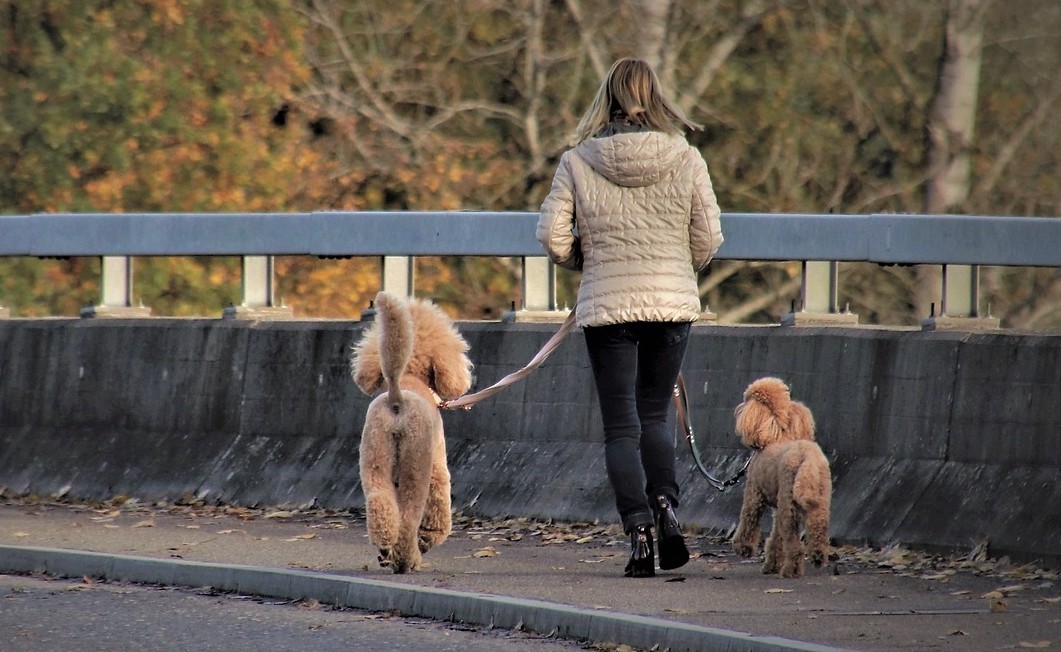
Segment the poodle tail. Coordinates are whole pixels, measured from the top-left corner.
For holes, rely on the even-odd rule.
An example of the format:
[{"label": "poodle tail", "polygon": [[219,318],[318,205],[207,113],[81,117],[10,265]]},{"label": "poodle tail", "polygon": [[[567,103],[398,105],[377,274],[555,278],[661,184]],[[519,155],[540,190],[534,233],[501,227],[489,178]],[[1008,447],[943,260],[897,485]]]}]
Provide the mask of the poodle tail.
[{"label": "poodle tail", "polygon": [[395,412],[399,410],[403,402],[400,381],[413,355],[414,339],[411,315],[407,304],[397,296],[384,292],[378,292],[375,301],[375,306],[380,324],[380,355],[381,369],[388,386],[388,400]]},{"label": "poodle tail", "polygon": [[809,446],[803,446],[802,459],[793,481],[793,498],[804,510],[808,511],[829,506],[823,503],[831,495],[831,474],[827,460],[815,444]]}]

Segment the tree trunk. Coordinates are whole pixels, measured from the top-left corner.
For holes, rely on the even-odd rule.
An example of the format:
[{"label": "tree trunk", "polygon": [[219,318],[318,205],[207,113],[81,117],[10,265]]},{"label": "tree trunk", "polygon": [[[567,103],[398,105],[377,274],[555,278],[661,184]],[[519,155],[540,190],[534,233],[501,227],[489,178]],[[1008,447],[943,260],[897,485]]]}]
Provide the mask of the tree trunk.
[{"label": "tree trunk", "polygon": [[[991,0],[946,0],[943,44],[935,92],[930,104],[927,125],[925,213],[932,214],[960,210],[970,194],[970,156],[976,116],[981,64],[984,14]],[[918,291],[914,301],[917,314],[928,317],[932,304],[940,302],[941,286],[941,270],[936,266],[918,268]]]},{"label": "tree trunk", "polygon": [[641,27],[638,31],[638,41],[636,45],[638,56],[646,61],[660,74],[660,69],[664,59],[664,49],[667,43],[668,29],[668,18],[670,11],[671,0],[640,0],[640,23]]}]

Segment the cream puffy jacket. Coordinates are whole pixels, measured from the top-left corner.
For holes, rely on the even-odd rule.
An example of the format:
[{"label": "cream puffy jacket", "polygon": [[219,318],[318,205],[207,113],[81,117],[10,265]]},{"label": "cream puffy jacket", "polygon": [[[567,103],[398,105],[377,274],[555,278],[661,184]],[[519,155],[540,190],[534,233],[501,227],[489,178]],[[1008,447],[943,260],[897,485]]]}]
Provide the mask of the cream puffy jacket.
[{"label": "cream puffy jacket", "polygon": [[706,266],[723,242],[718,207],[706,163],[697,149],[690,146],[683,136],[653,131],[644,131],[587,139],[562,155],[549,194],[543,202],[536,234],[552,261],[565,268],[583,271],[576,307],[576,322],[581,327],[640,321],[694,322],[701,312],[696,273]]}]

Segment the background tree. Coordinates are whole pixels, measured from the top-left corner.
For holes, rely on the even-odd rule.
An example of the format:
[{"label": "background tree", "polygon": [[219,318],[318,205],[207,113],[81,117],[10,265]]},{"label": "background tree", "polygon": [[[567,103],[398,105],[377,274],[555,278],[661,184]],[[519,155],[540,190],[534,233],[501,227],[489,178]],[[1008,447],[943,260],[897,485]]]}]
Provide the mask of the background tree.
[{"label": "background tree", "polygon": [[[581,115],[611,62],[619,56],[642,56],[654,62],[665,86],[704,131],[689,136],[707,158],[724,212],[945,212],[1055,216],[1061,213],[1061,123],[1053,119],[1061,93],[1061,5],[1053,0],[944,0],[560,0],[253,0],[149,0],[138,3],[0,0],[0,209],[6,212],[433,209],[536,210]],[[379,260],[324,261],[288,256],[277,261],[280,299],[304,315],[355,318],[379,285]],[[718,261],[700,281],[703,298],[724,322],[775,322],[798,295],[798,263]],[[454,316],[493,318],[518,296],[518,264],[510,259],[419,259],[417,290],[442,302]],[[138,292],[157,314],[213,314],[238,294],[236,260],[138,260]],[[916,324],[933,298],[935,270],[847,263],[841,267],[842,300],[867,323]],[[44,297],[43,314],[67,314],[94,292],[99,266],[91,261],[0,261],[0,301],[26,315]],[[1006,269],[983,270],[984,299],[1008,327],[1061,328],[1061,276],[1056,269]],[[560,303],[571,303],[579,277],[562,273]],[[59,278],[79,299],[47,291]]]},{"label": "background tree", "polygon": [[[0,204],[6,212],[276,211],[316,205],[326,185],[327,163],[311,148],[286,103],[293,87],[307,80],[309,72],[300,53],[302,25],[283,0],[151,0],[129,3],[48,0],[32,3],[0,2],[0,107]],[[134,289],[139,297],[161,314],[214,314],[239,296],[239,268],[236,259],[138,259]],[[77,297],[94,296],[98,265],[0,260],[5,291],[15,277],[32,280],[32,295],[7,294],[4,301],[22,314],[77,311],[66,299],[61,305],[39,305],[49,286],[78,288]]]}]

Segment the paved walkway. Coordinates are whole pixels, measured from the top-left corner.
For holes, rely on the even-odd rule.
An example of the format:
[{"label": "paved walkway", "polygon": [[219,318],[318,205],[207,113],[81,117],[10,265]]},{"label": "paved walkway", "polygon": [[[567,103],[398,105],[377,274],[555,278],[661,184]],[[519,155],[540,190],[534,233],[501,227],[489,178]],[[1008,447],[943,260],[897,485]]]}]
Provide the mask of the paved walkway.
[{"label": "paved walkway", "polygon": [[347,513],[191,506],[89,505],[18,499],[0,501],[0,572],[43,570],[57,574],[216,588],[293,599],[302,598],[372,610],[389,611],[503,627],[520,627],[593,641],[672,650],[989,650],[1030,648],[1061,649],[1061,579],[1056,571],[989,561],[973,564],[928,557],[901,550],[838,549],[831,565],[795,580],[761,575],[758,562],[735,557],[721,541],[689,536],[694,558],[686,567],[647,579],[623,578],[627,543],[614,526],[547,524],[518,519],[481,521],[460,516],[451,539],[426,555],[423,571],[400,576],[378,567],[361,517]]}]

